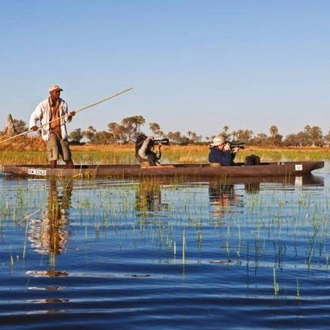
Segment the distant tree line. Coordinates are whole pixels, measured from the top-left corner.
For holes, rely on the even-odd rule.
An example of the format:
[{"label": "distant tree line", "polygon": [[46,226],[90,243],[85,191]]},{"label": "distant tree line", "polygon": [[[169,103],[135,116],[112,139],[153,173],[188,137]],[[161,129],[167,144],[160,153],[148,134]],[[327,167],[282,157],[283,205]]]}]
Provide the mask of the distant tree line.
[{"label": "distant tree line", "polygon": [[[243,129],[229,132],[229,126],[224,126],[222,130],[216,134],[230,141],[238,141],[249,145],[272,146],[330,146],[330,129],[326,135],[323,135],[321,128],[317,126],[306,125],[301,132],[289,134],[284,138],[279,132],[277,126],[273,125],[269,129],[269,134],[262,133],[254,134],[253,130]],[[120,123],[110,122],[107,126],[108,130],[97,131],[93,126],[89,126],[86,131],[78,128],[71,132],[69,136],[70,142],[74,144],[90,143],[91,144],[126,144],[135,142],[136,136],[142,132],[141,127],[146,124],[145,118],[140,115],[123,118]],[[191,131],[184,133],[178,131],[174,132],[170,131],[166,133],[162,131],[159,123],[149,123],[148,127],[154,136],[161,138],[166,137],[174,144],[182,145],[195,144],[207,144],[211,142],[215,135],[207,137],[203,140],[201,135]],[[26,123],[21,120],[13,119],[13,123],[17,134],[20,134],[28,130]]]}]

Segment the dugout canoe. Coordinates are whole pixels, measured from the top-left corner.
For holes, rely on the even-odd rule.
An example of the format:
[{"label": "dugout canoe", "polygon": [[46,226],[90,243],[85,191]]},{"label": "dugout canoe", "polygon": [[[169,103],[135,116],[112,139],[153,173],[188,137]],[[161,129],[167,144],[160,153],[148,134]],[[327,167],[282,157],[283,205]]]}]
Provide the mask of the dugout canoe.
[{"label": "dugout canoe", "polygon": [[45,165],[2,165],[2,173],[23,177],[56,178],[95,178],[99,177],[120,178],[132,178],[171,177],[210,178],[239,178],[260,177],[299,176],[307,174],[313,171],[324,167],[324,161],[303,161],[299,162],[264,162],[259,165],[247,166],[240,162],[235,166],[213,167],[208,164],[177,164],[158,166],[143,168],[139,165],[76,165],[74,169],[66,169],[63,165],[53,169]]}]

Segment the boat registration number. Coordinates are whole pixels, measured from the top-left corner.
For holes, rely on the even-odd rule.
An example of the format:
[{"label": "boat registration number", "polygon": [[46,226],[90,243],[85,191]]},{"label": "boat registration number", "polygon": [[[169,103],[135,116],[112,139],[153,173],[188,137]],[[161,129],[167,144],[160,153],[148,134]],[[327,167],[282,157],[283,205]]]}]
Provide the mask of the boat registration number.
[{"label": "boat registration number", "polygon": [[296,164],[295,167],[295,171],[302,171],[303,169],[303,165],[301,164]]},{"label": "boat registration number", "polygon": [[44,176],[46,176],[47,172],[46,170],[40,169],[28,169],[28,175]]}]

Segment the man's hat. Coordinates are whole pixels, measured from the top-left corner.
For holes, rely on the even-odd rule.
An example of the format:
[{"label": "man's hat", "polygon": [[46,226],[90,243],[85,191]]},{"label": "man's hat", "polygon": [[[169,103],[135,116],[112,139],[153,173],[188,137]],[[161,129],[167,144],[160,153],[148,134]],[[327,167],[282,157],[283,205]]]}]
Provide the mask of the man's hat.
[{"label": "man's hat", "polygon": [[63,91],[63,89],[57,85],[51,85],[49,88],[49,92],[51,92],[55,90]]},{"label": "man's hat", "polygon": [[211,146],[218,146],[224,143],[225,141],[225,139],[223,137],[219,136],[218,136],[214,138],[212,142]]}]

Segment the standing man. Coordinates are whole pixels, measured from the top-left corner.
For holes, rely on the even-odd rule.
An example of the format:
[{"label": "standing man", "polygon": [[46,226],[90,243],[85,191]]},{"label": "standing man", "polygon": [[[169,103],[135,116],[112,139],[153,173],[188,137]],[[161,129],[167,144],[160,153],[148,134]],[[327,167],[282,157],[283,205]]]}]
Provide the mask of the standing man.
[{"label": "standing man", "polygon": [[39,103],[30,118],[30,129],[34,131],[38,130],[37,122],[40,121],[41,127],[40,126],[42,139],[46,142],[48,159],[50,162],[50,168],[56,168],[59,155],[60,155],[67,166],[67,168],[74,168],[74,166],[71,157],[71,152],[69,147],[68,136],[66,127],[66,123],[71,122],[72,118],[75,114],[75,111],[68,112],[68,105],[64,100],[60,98],[60,93],[64,90],[57,85],[52,85],[49,89],[49,97],[45,100]]}]

